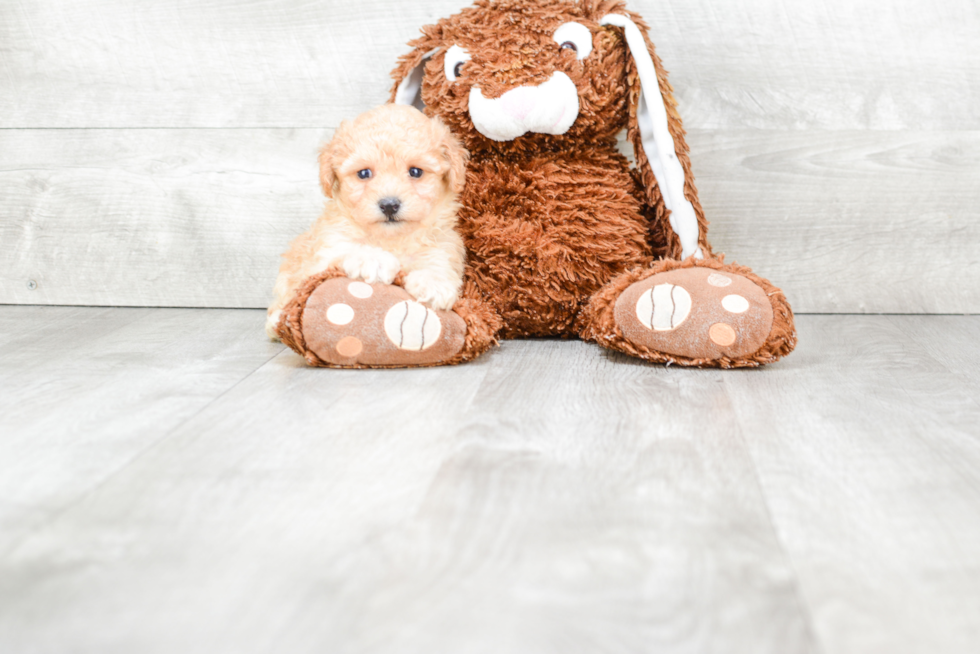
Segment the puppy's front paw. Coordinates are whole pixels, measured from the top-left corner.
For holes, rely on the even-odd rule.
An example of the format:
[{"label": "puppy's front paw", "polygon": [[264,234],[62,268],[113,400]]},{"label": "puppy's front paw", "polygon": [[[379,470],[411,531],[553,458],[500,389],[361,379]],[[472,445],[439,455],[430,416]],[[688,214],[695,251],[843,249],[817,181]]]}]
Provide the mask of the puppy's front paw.
[{"label": "puppy's front paw", "polygon": [[459,285],[458,281],[446,279],[444,275],[428,270],[413,271],[405,277],[405,289],[420,302],[428,304],[432,309],[449,311],[458,299]]},{"label": "puppy's front paw", "polygon": [[384,250],[374,247],[363,247],[348,255],[343,262],[343,268],[346,275],[352,279],[361,279],[368,283],[382,282],[390,285],[402,267],[396,256]]},{"label": "puppy's front paw", "polygon": [[270,340],[275,341],[280,341],[281,339],[277,328],[282,313],[281,309],[268,314],[265,327],[266,333]]}]

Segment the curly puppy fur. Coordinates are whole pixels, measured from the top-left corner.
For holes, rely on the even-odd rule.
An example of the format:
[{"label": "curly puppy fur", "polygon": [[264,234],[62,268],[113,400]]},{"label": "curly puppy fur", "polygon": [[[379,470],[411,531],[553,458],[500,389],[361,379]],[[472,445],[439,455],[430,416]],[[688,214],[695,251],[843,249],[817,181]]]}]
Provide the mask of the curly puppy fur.
[{"label": "curly puppy fur", "polygon": [[455,304],[461,288],[465,258],[464,246],[455,228],[468,155],[452,132],[437,119],[429,119],[413,107],[384,105],[341,125],[319,156],[321,188],[329,199],[321,216],[311,229],[296,239],[284,256],[275,288],[275,299],[268,310],[267,333],[275,340],[281,311],[308,279],[336,265],[354,280],[391,283],[399,272],[405,272],[403,287],[414,297],[436,309],[448,310]]},{"label": "curly puppy fur", "polygon": [[[403,101],[403,82],[421,76],[420,97],[426,113],[445,122],[471,152],[459,224],[468,254],[463,296],[488,303],[503,322],[501,337],[549,336],[584,337],[640,358],[677,364],[728,367],[755,366],[791,352],[795,341],[792,313],[781,292],[743,267],[726,266],[727,270],[747,276],[765,289],[773,304],[775,323],[765,345],[755,355],[737,360],[681,360],[632,346],[610,324],[616,298],[629,284],[655,272],[682,265],[723,266],[706,240],[707,224],[697,193],[681,121],[667,76],[649,38],[647,24],[620,0],[478,0],[473,7],[424,28],[396,69],[391,101]],[[680,262],[682,247],[641,140],[640,120],[641,94],[640,69],[629,53],[623,29],[599,24],[610,13],[629,17],[639,29],[653,62],[676,154],[684,173],[683,196],[694,206],[703,261]],[[573,81],[581,105],[577,119],[563,135],[531,132],[510,140],[494,140],[479,132],[470,113],[470,97],[475,88],[491,100],[519,87],[536,87],[551,79],[559,71]],[[585,58],[555,40],[556,29],[572,21],[588,28],[593,48]],[[635,148],[636,170],[616,149],[617,134],[625,129]],[[470,58],[447,68],[446,56],[456,46],[465,50]]]}]

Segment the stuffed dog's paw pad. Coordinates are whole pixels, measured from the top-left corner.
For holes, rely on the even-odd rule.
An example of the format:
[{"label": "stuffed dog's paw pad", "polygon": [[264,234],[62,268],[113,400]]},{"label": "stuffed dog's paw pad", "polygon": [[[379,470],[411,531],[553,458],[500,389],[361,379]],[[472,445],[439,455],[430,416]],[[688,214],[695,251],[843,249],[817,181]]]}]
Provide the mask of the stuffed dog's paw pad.
[{"label": "stuffed dog's paw pad", "polygon": [[716,344],[723,347],[728,347],[734,344],[737,339],[737,335],[734,329],[730,326],[724,323],[715,323],[709,330],[709,335],[712,341]]},{"label": "stuffed dog's paw pad", "polygon": [[671,331],[680,327],[689,316],[692,305],[691,295],[682,287],[666,283],[652,287],[641,295],[636,305],[636,316],[644,326],[655,331]]},{"label": "stuffed dog's paw pad", "polygon": [[374,291],[371,285],[364,282],[351,282],[347,288],[347,292],[352,296],[359,299],[368,299],[373,295]]},{"label": "stuffed dog's paw pad", "polygon": [[441,322],[437,314],[432,310],[417,302],[405,301],[394,306],[387,312],[384,323],[385,332],[392,343],[402,350],[420,351],[430,348],[437,342],[442,330]]},{"label": "stuffed dog's paw pad", "polygon": [[722,299],[722,307],[730,313],[737,314],[741,314],[747,312],[751,307],[750,302],[745,298],[739,295],[729,295]]},{"label": "stuffed dog's paw pad", "polygon": [[742,275],[717,271],[709,267],[695,266],[658,273],[633,284],[620,295],[615,307],[615,321],[625,339],[637,346],[668,355],[706,360],[733,359],[752,355],[764,345],[772,328],[774,317],[771,303],[764,290]]},{"label": "stuffed dog's paw pad", "polygon": [[349,336],[338,341],[336,347],[337,353],[346,358],[355,357],[363,351],[363,344],[359,339]]},{"label": "stuffed dog's paw pad", "polygon": [[712,273],[707,280],[708,284],[715,287],[722,288],[729,286],[734,282],[730,277],[717,273]]},{"label": "stuffed dog's paw pad", "polygon": [[352,322],[355,317],[355,311],[351,306],[343,303],[338,303],[330,306],[326,312],[326,317],[329,322],[335,325],[340,326],[346,325]]}]

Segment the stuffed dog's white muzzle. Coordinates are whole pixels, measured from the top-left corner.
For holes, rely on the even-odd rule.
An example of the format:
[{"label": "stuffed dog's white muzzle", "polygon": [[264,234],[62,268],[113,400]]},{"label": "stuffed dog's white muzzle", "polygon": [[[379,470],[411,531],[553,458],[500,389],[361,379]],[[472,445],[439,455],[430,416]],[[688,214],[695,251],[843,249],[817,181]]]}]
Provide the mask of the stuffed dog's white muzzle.
[{"label": "stuffed dog's white muzzle", "polygon": [[469,103],[469,112],[474,125],[481,134],[495,141],[510,141],[530,132],[554,135],[562,135],[568,131],[578,117],[580,108],[577,87],[564,72],[555,72],[547,82],[538,86],[524,86],[513,89],[496,99],[487,99],[478,87],[471,88]]}]

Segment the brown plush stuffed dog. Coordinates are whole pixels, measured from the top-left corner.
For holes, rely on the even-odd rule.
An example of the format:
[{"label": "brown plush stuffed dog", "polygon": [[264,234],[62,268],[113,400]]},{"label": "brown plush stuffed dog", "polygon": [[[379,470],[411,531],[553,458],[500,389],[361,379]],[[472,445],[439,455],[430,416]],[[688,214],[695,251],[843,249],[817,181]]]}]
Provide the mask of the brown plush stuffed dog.
[{"label": "brown plush stuffed dog", "polygon": [[[339,329],[317,318],[335,302],[352,303],[339,271],[312,278],[290,305],[279,327],[285,341],[315,365],[372,367],[458,363],[480,355],[500,337],[576,336],[649,361],[729,368],[764,365],[790,353],[797,342],[792,312],[782,292],[744,267],[728,264],[714,255],[706,237],[707,223],[697,196],[682,125],[666,74],[649,39],[647,25],[620,0],[478,0],[473,7],[424,29],[394,73],[393,102],[415,105],[446,122],[471,153],[459,225],[469,255],[462,298],[449,313],[415,307],[416,324],[408,320],[410,297],[396,286],[377,285],[375,296],[355,308],[365,319]],[[625,128],[634,146],[637,170],[616,150],[617,134]],[[339,357],[333,344],[347,337],[365,342],[359,357]],[[428,329],[425,347],[399,347],[398,335]],[[391,332],[400,315],[407,319]]]}]

